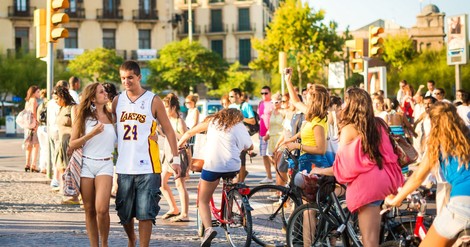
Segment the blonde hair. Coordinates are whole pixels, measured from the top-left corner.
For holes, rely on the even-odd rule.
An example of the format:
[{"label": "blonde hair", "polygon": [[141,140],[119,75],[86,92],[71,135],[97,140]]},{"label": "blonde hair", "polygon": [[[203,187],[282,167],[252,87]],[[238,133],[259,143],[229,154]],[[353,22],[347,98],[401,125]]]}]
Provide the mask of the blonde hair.
[{"label": "blonde hair", "polygon": [[436,102],[431,108],[429,115],[431,122],[431,126],[432,126],[427,144],[427,155],[430,166],[435,166],[441,156],[441,160],[445,160],[450,156],[457,158],[460,167],[464,164],[466,169],[469,169],[470,153],[470,131],[458,114],[457,114],[455,106],[449,103],[443,102]]},{"label": "blonde hair", "polygon": [[190,100],[191,101],[195,103],[193,104],[196,104],[199,98],[199,95],[197,94],[191,94],[187,96],[186,99],[186,100]]}]

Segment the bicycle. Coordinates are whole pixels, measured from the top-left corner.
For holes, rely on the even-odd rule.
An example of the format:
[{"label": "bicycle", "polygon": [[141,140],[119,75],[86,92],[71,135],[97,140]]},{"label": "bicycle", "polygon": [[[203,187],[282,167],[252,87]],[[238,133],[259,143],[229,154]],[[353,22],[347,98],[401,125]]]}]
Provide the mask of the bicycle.
[{"label": "bicycle", "polygon": [[335,246],[336,239],[341,238],[343,245],[347,247],[352,246],[363,247],[357,232],[357,228],[351,218],[351,214],[344,206],[344,200],[340,200],[336,194],[335,188],[341,188],[342,192],[346,190],[346,186],[337,183],[334,177],[328,177],[328,180],[319,185],[316,195],[316,202],[304,204],[295,209],[288,222],[287,233],[287,246]]},{"label": "bicycle", "polygon": [[284,149],[283,154],[286,159],[291,158],[294,163],[294,169],[289,169],[288,174],[289,180],[287,186],[275,185],[261,185],[253,188],[248,197],[253,210],[251,214],[253,221],[253,240],[258,244],[262,246],[285,246],[286,242],[285,235],[285,230],[287,227],[287,222],[293,209],[301,205],[302,201],[301,192],[299,188],[295,186],[293,177],[297,173],[298,167],[298,161],[291,153],[288,149]]},{"label": "bicycle", "polygon": [[[220,208],[217,208],[215,204],[214,198],[211,198],[210,203],[210,208],[212,216],[216,219],[212,221],[212,226],[215,227],[221,226],[225,231],[226,237],[232,247],[241,246],[245,246],[247,247],[251,245],[252,229],[251,207],[248,198],[250,191],[249,187],[242,183],[232,183],[232,179],[237,175],[235,173],[222,177],[222,184],[223,182]],[[198,236],[202,237],[204,233],[204,227],[198,211],[197,209],[197,222]],[[198,196],[199,194],[199,184],[198,186]],[[197,205],[199,201],[197,198]]]}]

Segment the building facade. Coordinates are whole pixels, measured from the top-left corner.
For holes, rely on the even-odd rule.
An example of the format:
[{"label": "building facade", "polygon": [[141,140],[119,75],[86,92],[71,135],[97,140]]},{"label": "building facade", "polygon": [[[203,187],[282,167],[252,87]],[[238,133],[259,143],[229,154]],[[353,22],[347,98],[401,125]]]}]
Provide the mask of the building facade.
[{"label": "building facade", "polygon": [[[143,62],[156,58],[158,51],[171,42],[180,40],[188,36],[188,3],[184,0],[69,0],[70,6],[66,12],[70,18],[70,22],[64,25],[68,30],[69,37],[58,41],[55,47],[55,56],[58,61],[68,61],[87,50],[103,47],[116,50],[117,54],[126,59],[131,59]],[[193,39],[199,41],[204,46],[218,53],[229,62],[239,61],[243,66],[256,57],[256,53],[251,46],[251,37],[263,38],[264,30],[271,18],[278,0],[264,0],[192,0],[193,24]],[[0,36],[0,53],[5,54],[11,54],[19,51],[32,52],[36,45],[36,31],[34,25],[34,9],[46,9],[46,0],[1,0],[0,5],[0,24],[4,35]]]}]

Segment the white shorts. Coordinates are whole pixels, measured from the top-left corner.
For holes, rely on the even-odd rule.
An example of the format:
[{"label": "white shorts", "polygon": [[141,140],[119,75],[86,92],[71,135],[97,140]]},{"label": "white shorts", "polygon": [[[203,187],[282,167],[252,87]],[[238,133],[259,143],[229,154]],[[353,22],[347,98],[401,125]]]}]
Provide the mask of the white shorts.
[{"label": "white shorts", "polygon": [[433,223],[434,226],[439,235],[448,239],[453,239],[463,230],[470,227],[470,196],[456,196],[451,198],[448,204],[442,209],[440,214],[436,217]]},{"label": "white shorts", "polygon": [[96,178],[97,176],[104,175],[108,175],[112,177],[114,172],[114,166],[113,161],[112,159],[108,160],[96,160],[83,157],[83,163],[81,173],[81,177],[92,178]]}]

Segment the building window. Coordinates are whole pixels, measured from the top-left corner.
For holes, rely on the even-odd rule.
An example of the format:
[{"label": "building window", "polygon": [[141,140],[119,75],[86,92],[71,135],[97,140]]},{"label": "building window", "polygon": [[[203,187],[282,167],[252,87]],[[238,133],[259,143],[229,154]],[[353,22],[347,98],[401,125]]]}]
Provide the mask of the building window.
[{"label": "building window", "polygon": [[116,48],[115,39],[115,29],[103,29],[103,47],[109,49],[114,49]]},{"label": "building window", "polygon": [[69,0],[69,11],[72,13],[76,13],[77,11],[77,0]]},{"label": "building window", "polygon": [[251,40],[249,39],[240,39],[239,42],[239,61],[241,65],[248,65],[248,64],[251,60]]},{"label": "building window", "polygon": [[223,59],[224,55],[223,53],[224,49],[223,44],[223,40],[212,40],[211,43],[211,50],[216,53],[218,53]]},{"label": "building window", "polygon": [[238,31],[249,31],[251,30],[250,25],[250,17],[249,8],[240,8],[238,11]]},{"label": "building window", "polygon": [[19,12],[24,12],[28,11],[29,7],[29,0],[15,0],[15,10]]},{"label": "building window", "polygon": [[68,28],[68,32],[69,36],[64,40],[65,44],[65,48],[78,48],[78,29],[74,28]]},{"label": "building window", "polygon": [[148,15],[152,12],[151,11],[155,9],[155,0],[139,0],[139,10],[147,15]]},{"label": "building window", "polygon": [[211,12],[211,32],[222,32],[223,30],[222,14],[222,10],[220,9],[212,9]]},{"label": "building window", "polygon": [[151,30],[139,30],[139,49],[150,49],[151,47]]},{"label": "building window", "polygon": [[16,28],[15,31],[15,50],[18,51],[29,51],[29,29],[27,28]]},{"label": "building window", "polygon": [[[188,21],[188,11],[184,11],[183,14],[184,29],[184,33],[188,33],[189,28]],[[195,28],[195,21],[196,17],[195,15],[195,11],[192,11],[192,30],[194,34]]]}]

